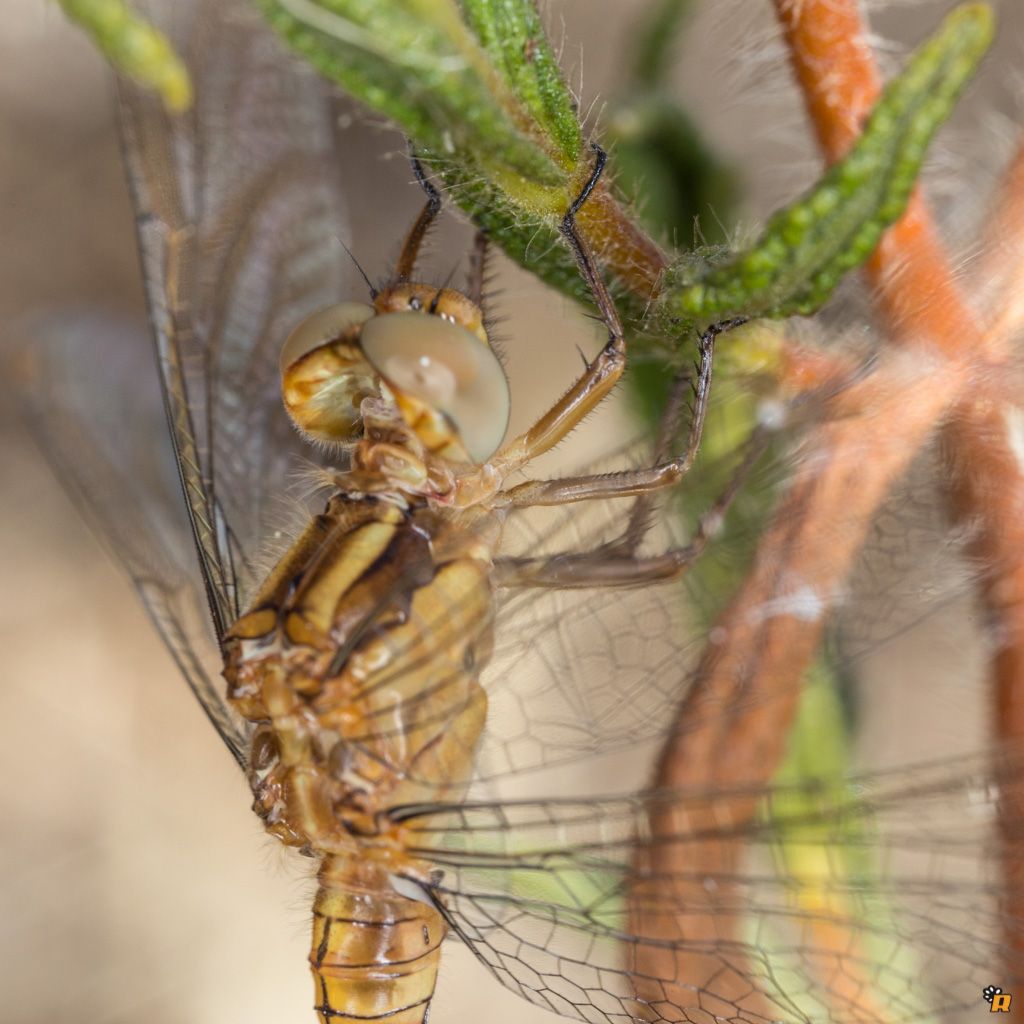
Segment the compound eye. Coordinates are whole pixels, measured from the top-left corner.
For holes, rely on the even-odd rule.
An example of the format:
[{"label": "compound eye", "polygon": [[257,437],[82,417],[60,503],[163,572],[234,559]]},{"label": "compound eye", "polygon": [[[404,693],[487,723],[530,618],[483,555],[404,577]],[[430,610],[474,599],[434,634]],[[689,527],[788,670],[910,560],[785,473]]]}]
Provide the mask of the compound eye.
[{"label": "compound eye", "polygon": [[466,451],[477,464],[483,463],[497,450],[507,429],[511,403],[508,383],[498,359],[490,348],[470,331],[446,319],[414,312],[398,312],[379,315],[364,325],[360,338],[360,344],[367,359],[392,388],[417,399],[446,416],[454,425]]},{"label": "compound eye", "polygon": [[372,307],[364,303],[345,301],[322,309],[306,317],[289,334],[281,350],[280,367],[282,373],[304,355],[320,346],[338,338],[349,328],[363,323],[376,313]]}]

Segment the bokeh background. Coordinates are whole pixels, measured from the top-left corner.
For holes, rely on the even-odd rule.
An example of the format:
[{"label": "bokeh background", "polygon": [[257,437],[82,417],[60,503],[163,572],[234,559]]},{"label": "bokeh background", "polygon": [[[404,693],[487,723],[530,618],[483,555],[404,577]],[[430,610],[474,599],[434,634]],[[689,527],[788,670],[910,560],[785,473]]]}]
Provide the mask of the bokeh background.
[{"label": "bokeh background", "polygon": [[[246,785],[176,673],[124,578],[89,533],[5,399],[0,416],[0,1019],[10,1024],[58,1021],[223,1024],[308,1020],[308,879],[302,867],[265,837],[250,810]],[[130,211],[113,124],[111,77],[90,45],[46,0],[4,0],[0,21],[0,334],[29,312],[86,309],[134,318],[144,345],[145,325]],[[771,26],[768,0],[707,0],[694,6],[693,25],[680,50],[675,85],[709,138],[742,176],[750,222],[812,180],[818,165]],[[943,139],[929,175],[935,201],[964,237],[978,219],[979,203],[1010,145],[1024,13],[1008,2],[991,68]],[[521,273],[503,269],[498,302],[521,423],[554,397],[578,366],[577,344],[591,350],[596,329]],[[369,122],[353,129],[350,246],[367,268],[381,272],[420,201],[394,134]],[[878,654],[876,671],[898,670],[908,682],[892,699],[910,701],[916,679],[934,696],[929,743],[979,745],[983,719],[942,721],[944,678],[953,689],[978,660],[969,638],[970,604],[954,606],[939,632],[903,638]],[[599,124],[602,98],[615,90],[626,36],[642,0],[550,0],[545,9],[571,78]],[[444,1022],[550,1020],[501,990],[461,947],[448,948],[433,1019]],[[906,0],[879,10],[876,22],[888,62],[925,32],[951,3]],[[467,236],[453,221],[435,242],[444,270]],[[907,712],[891,704],[877,726],[898,746]],[[593,422],[598,441],[623,423],[621,409]]]}]

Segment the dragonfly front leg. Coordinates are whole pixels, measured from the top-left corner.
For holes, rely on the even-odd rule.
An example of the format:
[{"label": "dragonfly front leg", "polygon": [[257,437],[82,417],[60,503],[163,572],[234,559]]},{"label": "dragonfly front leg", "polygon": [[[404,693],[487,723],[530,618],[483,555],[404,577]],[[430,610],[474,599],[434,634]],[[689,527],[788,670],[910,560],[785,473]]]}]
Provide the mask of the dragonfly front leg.
[{"label": "dragonfly front leg", "polygon": [[481,230],[477,230],[474,237],[473,248],[470,257],[470,270],[467,282],[467,295],[478,307],[483,308],[485,297],[484,293],[489,283],[489,242],[487,234]]},{"label": "dragonfly front leg", "polygon": [[606,154],[598,145],[591,145],[597,155],[593,170],[585,185],[564,216],[560,228],[573,250],[582,276],[586,280],[608,332],[608,341],[602,350],[587,366],[583,374],[558,402],[523,434],[511,442],[491,460],[491,465],[504,477],[550,449],[562,440],[593,410],[604,400],[621,377],[625,367],[626,351],[623,328],[616,309],[588,245],[577,229],[575,217],[590,195],[599,180],[606,161]]},{"label": "dragonfly front leg", "polygon": [[[701,334],[699,345],[700,357],[693,389],[695,398],[692,417],[685,447],[681,454],[670,459],[665,457],[684,405],[683,389],[689,382],[689,378],[678,378],[664,420],[664,426],[654,452],[653,465],[647,468],[550,480],[531,480],[510,489],[502,496],[505,503],[512,507],[523,507],[560,504],[588,500],[647,495],[677,484],[690,470],[700,446],[707,411],[713,363],[715,337],[734,322],[714,325]],[[629,532],[633,532],[632,523],[646,519],[647,502],[639,502],[632,515]]]},{"label": "dragonfly front leg", "polygon": [[410,162],[416,179],[427,196],[426,203],[404,239],[394,271],[394,283],[401,284],[409,282],[415,268],[415,264],[424,240],[431,226],[441,210],[442,202],[440,194],[427,177],[419,160],[412,151],[410,146]]}]

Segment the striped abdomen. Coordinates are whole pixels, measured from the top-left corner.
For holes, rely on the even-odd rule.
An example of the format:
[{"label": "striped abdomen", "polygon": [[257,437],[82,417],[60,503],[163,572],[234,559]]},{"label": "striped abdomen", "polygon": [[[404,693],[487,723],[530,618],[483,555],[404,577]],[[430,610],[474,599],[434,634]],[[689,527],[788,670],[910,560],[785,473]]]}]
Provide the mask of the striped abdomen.
[{"label": "striped abdomen", "polygon": [[385,1020],[388,1024],[421,1024],[425,1020],[436,982],[445,927],[442,917],[432,906],[397,895],[391,888],[386,874],[374,865],[348,860],[327,859],[321,867],[316,898],[310,959],[316,991],[316,1010],[321,1024],[340,1024],[351,1021]]}]

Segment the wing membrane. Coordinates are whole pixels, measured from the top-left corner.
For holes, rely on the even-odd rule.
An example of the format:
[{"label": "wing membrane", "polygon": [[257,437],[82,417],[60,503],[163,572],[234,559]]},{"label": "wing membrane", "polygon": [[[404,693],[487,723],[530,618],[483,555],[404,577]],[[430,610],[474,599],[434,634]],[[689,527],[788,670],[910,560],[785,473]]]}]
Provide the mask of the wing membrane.
[{"label": "wing membrane", "polygon": [[179,489],[156,378],[142,325],[83,312],[24,323],[21,327],[24,361],[20,368],[19,401],[60,481],[82,508],[95,532],[127,570],[152,619],[197,698],[239,765],[246,766],[247,727],[228,707],[219,678],[220,660]]},{"label": "wing membrane", "polygon": [[[214,0],[153,1],[144,13],[172,38],[193,76],[198,102],[187,116],[171,117],[156,99],[127,81],[119,84],[119,107],[125,156],[136,210],[141,259],[157,354],[156,368],[141,337],[86,315],[29,327],[33,381],[21,398],[61,479],[81,502],[94,526],[126,567],[180,668],[237,761],[245,767],[246,730],[220,696],[218,640],[260,581],[263,570],[287,537],[289,479],[298,443],[279,404],[276,354],[290,326],[307,312],[337,299],[342,283],[340,235],[346,227],[334,153],[334,122],[325,88],[312,72],[292,60],[246,4]],[[170,486],[159,453],[167,451],[168,425],[180,487]],[[159,373],[166,419],[152,416],[162,402],[145,384]],[[212,614],[213,636],[203,623]]]},{"label": "wing membrane", "polygon": [[[1024,855],[1024,834],[997,831],[997,809],[1020,777],[1023,751],[1006,749],[982,758],[961,758],[857,778],[836,786],[806,783],[790,787],[647,792],[624,798],[409,807],[394,812],[412,837],[413,850],[442,869],[431,894],[460,936],[505,986],[567,1017],[591,1021],[924,1021],[934,1013],[977,1012],[982,988],[1014,962],[1009,945],[1024,938],[1024,923],[1002,915],[1001,859]],[[1024,980],[1018,964],[1005,989]]]},{"label": "wing membrane", "polygon": [[[551,590],[510,589],[500,592],[494,658],[484,677],[491,704],[487,738],[478,769],[479,779],[498,782],[505,773],[525,773],[560,764],[632,751],[639,765],[650,764],[689,689],[700,657],[707,643],[712,611],[742,577],[743,560],[773,503],[763,495],[782,492],[803,454],[797,437],[786,437],[758,463],[720,540],[703,554],[699,567],[679,580],[636,587]],[[829,608],[835,629],[829,652],[835,673],[843,678],[851,704],[872,703],[878,683],[853,681],[852,665],[928,617],[941,613],[968,592],[978,570],[964,554],[965,534],[949,526],[934,495],[929,452],[924,453],[914,471],[878,514],[855,584]],[[543,556],[594,549],[617,536],[624,526],[628,502],[607,502],[525,511],[514,516],[507,526],[505,554]],[[645,550],[654,552],[685,545],[693,531],[695,503],[688,497],[686,509],[671,499],[653,511]],[[730,471],[735,455],[718,464],[700,463],[680,488],[685,498],[692,490],[708,494]],[[587,469],[596,472],[646,464],[650,443],[642,438]],[[980,699],[979,689],[965,677],[957,698],[965,704]],[[772,699],[786,700],[803,681],[793,680],[772,692]],[[721,715],[740,711],[715,707],[706,714]]]},{"label": "wing membrane", "polygon": [[280,505],[298,443],[280,408],[276,356],[289,328],[308,312],[337,299],[343,277],[338,233],[344,230],[339,183],[335,179],[333,123],[325,88],[309,69],[292,60],[254,14],[242,3],[203,3],[151,4],[150,15],[185,54],[195,84],[196,106],[183,118],[171,117],[155,98],[126,81],[120,85],[120,108],[126,161],[137,211],[139,241],[167,413],[192,526],[218,635],[223,634],[260,582],[260,569],[274,549],[270,539],[283,518]]}]

